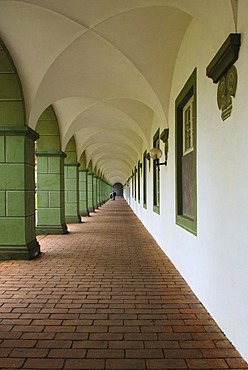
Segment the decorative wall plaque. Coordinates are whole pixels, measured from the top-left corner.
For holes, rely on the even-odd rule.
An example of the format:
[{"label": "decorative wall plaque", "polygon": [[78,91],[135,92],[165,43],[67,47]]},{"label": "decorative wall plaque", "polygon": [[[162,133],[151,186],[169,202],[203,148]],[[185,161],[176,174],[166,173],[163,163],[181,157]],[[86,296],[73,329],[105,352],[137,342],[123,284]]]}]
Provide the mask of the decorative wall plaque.
[{"label": "decorative wall plaque", "polygon": [[232,66],[228,71],[220,80],[218,84],[217,95],[217,101],[219,109],[221,109],[222,113],[221,116],[223,121],[228,118],[231,114],[232,108],[232,97],[234,97],[236,92],[237,82],[237,71],[235,66]]},{"label": "decorative wall plaque", "polygon": [[237,71],[234,65],[233,65],[238,58],[241,41],[241,35],[237,33],[235,34],[230,34],[226,40],[207,67],[206,72],[207,76],[212,79],[214,83],[218,83],[217,98],[218,107],[222,112],[221,116],[223,121],[229,117],[230,117],[232,109],[232,99],[235,95],[236,90],[237,86]]}]

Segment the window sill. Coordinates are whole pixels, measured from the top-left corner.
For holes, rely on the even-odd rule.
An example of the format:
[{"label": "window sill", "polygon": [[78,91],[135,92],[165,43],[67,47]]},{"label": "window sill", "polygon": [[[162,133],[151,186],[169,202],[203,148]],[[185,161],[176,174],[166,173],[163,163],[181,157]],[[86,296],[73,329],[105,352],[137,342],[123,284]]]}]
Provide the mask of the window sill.
[{"label": "window sill", "polygon": [[197,236],[197,228],[196,221],[185,216],[179,215],[177,215],[176,218],[176,224],[181,227],[188,231],[194,235]]}]

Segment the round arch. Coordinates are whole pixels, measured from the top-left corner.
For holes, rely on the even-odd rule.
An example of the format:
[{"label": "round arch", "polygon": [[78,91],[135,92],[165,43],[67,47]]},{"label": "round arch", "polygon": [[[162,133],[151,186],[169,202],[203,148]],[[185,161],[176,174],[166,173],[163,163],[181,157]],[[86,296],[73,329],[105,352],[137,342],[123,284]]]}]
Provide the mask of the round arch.
[{"label": "round arch", "polygon": [[121,183],[117,182],[113,185],[113,190],[115,191],[117,196],[121,196],[122,198],[123,194],[123,185]]}]

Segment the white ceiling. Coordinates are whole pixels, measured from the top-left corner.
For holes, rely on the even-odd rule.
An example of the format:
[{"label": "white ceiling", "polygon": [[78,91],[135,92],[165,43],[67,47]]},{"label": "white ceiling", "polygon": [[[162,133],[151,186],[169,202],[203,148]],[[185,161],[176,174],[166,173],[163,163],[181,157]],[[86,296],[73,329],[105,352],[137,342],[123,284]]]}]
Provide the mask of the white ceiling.
[{"label": "white ceiling", "polygon": [[111,183],[119,182],[124,183],[142,155],[143,147],[150,149],[151,123],[154,116],[161,122],[161,127],[166,127],[170,88],[175,61],[184,34],[193,17],[204,18],[207,23],[206,6],[214,6],[214,0],[28,0],[22,1],[0,0],[0,35],[12,56],[22,82],[25,99],[28,125],[35,129],[36,123],[44,109],[53,104],[59,123],[61,135],[61,146],[64,151],[70,136],[75,135],[78,159],[85,150],[87,163],[92,160],[93,168],[104,176]]}]

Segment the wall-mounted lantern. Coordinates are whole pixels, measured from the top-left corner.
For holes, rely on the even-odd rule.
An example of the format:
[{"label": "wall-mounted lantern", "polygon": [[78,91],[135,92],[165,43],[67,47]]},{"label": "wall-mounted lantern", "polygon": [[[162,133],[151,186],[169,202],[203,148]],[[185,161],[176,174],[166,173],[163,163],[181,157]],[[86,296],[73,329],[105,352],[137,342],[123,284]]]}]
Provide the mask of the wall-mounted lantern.
[{"label": "wall-mounted lantern", "polygon": [[168,146],[169,129],[167,128],[165,129],[164,129],[160,136],[160,138],[164,143],[165,144],[164,149],[165,161],[163,162],[159,162],[159,160],[162,156],[163,153],[161,149],[159,148],[152,148],[150,151],[150,156],[154,161],[159,170],[159,167],[161,165],[167,165]]}]

